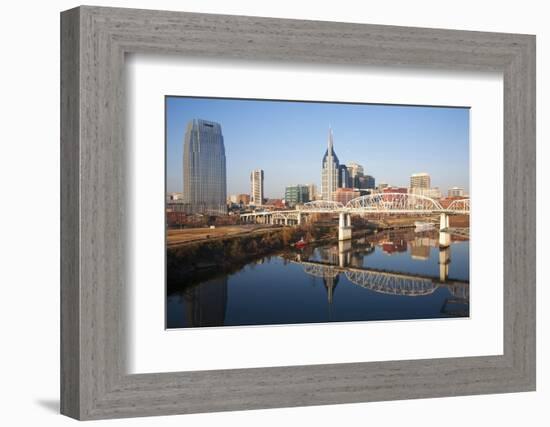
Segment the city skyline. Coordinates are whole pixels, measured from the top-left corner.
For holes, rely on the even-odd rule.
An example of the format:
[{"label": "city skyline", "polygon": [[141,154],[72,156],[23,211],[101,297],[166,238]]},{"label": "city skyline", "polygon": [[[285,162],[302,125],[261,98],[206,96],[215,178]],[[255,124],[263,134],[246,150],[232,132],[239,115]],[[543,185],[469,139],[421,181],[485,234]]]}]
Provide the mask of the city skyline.
[{"label": "city skyline", "polygon": [[327,131],[332,128],[335,149],[342,164],[357,163],[364,168],[365,173],[375,177],[377,183],[383,182],[397,186],[408,187],[411,174],[421,172],[430,174],[433,186],[440,188],[442,193],[457,185],[469,193],[469,109],[461,108],[303,102],[174,97],[166,97],[167,192],[181,192],[183,171],[181,162],[185,127],[189,121],[199,118],[219,123],[223,127],[227,165],[227,194],[249,193],[250,189],[250,171],[261,168],[265,174],[265,198],[283,198],[288,185],[314,183],[319,189],[321,182],[320,164],[327,147]]}]

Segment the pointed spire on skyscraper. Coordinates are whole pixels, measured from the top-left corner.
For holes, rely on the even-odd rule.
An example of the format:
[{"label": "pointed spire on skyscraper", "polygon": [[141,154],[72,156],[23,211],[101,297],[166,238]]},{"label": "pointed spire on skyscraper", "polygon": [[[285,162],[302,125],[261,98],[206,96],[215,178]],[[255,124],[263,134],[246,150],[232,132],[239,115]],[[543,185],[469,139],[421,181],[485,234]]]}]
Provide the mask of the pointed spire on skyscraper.
[{"label": "pointed spire on skyscraper", "polygon": [[328,142],[328,146],[322,161],[322,171],[321,175],[322,181],[322,196],[323,200],[333,200],[333,195],[338,185],[338,178],[339,160],[334,151],[333,142],[333,135],[332,128],[329,124]]}]

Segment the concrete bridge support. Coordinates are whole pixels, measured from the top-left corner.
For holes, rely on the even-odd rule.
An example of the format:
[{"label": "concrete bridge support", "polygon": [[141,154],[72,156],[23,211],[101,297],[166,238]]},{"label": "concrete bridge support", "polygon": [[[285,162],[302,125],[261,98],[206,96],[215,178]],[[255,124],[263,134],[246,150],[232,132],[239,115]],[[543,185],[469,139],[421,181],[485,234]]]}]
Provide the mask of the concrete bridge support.
[{"label": "concrete bridge support", "polygon": [[449,216],[447,213],[443,212],[440,215],[440,228],[439,226],[440,231],[445,230],[449,228]]},{"label": "concrete bridge support", "polygon": [[451,236],[448,231],[449,225],[449,215],[444,212],[440,214],[439,241],[439,247],[444,248],[449,247],[451,242]]},{"label": "concrete bridge support", "polygon": [[350,213],[343,212],[339,212],[339,217],[338,240],[340,241],[349,240],[352,238],[351,217]]}]

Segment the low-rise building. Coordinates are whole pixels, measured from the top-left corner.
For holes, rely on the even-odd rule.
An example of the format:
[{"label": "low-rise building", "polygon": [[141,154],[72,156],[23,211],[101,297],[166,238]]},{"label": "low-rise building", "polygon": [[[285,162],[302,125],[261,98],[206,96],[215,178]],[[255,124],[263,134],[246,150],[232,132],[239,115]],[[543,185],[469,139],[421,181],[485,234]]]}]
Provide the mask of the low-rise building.
[{"label": "low-rise building", "polygon": [[441,196],[441,192],[438,187],[433,187],[429,188],[411,188],[410,190],[411,194],[414,194],[427,197],[434,199],[440,199],[442,195]]},{"label": "low-rise building", "polygon": [[451,188],[448,191],[448,197],[463,197],[465,194],[465,192],[463,188],[457,187],[456,186]]},{"label": "low-rise building", "polygon": [[349,188],[339,188],[335,191],[334,196],[334,201],[339,202],[345,205],[351,200],[360,196],[360,192],[355,189]]},{"label": "low-rise building", "polygon": [[282,209],[286,208],[285,201],[282,199],[267,199],[262,207],[266,208],[267,209]]},{"label": "low-rise building", "polygon": [[166,195],[167,202],[169,202],[178,200],[182,200],[183,198],[183,193],[177,192],[171,192]]},{"label": "low-rise building", "polygon": [[246,206],[250,204],[251,196],[248,194],[238,194],[236,203],[241,205]]}]

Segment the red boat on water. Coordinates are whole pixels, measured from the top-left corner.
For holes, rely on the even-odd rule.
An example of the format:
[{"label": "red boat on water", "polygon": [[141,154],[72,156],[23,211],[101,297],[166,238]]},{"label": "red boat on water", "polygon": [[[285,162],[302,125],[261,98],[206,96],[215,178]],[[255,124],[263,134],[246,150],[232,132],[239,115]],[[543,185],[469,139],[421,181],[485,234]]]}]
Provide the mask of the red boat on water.
[{"label": "red boat on water", "polygon": [[307,245],[307,243],[302,237],[298,242],[294,243],[294,247],[301,249]]}]

